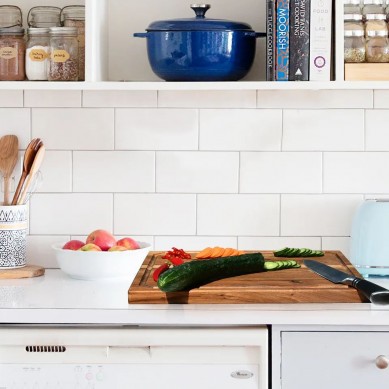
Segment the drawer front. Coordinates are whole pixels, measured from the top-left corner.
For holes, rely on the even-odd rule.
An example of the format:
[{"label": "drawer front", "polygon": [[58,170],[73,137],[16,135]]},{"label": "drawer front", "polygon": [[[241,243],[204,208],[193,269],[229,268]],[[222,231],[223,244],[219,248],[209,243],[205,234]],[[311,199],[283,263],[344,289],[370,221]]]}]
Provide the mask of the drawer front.
[{"label": "drawer front", "polygon": [[[364,389],[372,387],[376,389],[387,389],[389,380],[389,367],[385,369],[385,360],[382,356],[389,356],[389,333],[383,332],[281,332],[281,389],[342,389],[352,387],[356,389]],[[381,368],[376,366],[381,364]]]}]

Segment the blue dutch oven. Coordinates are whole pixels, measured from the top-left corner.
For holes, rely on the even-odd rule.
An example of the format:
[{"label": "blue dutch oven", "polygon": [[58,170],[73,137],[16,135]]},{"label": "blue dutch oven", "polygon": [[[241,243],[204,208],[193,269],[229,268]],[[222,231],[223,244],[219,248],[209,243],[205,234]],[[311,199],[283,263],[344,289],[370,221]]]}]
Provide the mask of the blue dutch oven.
[{"label": "blue dutch oven", "polygon": [[144,33],[135,33],[134,37],[147,38],[147,49],[149,62],[154,73],[159,77],[167,81],[235,81],[244,77],[249,71],[254,61],[256,46],[256,38],[265,37],[266,33],[254,32],[249,24],[225,20],[204,18],[206,12],[211,6],[207,4],[194,4],[190,7],[197,13],[195,18],[169,20],[152,22]]}]

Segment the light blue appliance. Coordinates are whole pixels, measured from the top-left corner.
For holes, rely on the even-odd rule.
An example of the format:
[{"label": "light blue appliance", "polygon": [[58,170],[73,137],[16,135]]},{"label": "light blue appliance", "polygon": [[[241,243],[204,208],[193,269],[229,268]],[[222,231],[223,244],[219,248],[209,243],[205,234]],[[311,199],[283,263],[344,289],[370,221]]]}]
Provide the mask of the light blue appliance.
[{"label": "light blue appliance", "polygon": [[364,277],[373,276],[389,276],[389,199],[385,200],[366,200],[358,209],[353,220],[351,235],[351,262]]}]

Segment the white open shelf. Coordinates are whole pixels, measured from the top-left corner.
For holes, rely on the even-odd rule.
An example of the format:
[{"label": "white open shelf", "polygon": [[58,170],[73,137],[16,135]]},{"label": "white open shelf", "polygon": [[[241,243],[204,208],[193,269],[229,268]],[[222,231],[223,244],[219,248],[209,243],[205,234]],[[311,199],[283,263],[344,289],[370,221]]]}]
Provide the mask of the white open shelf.
[{"label": "white open shelf", "polygon": [[[252,68],[245,80],[234,82],[166,82],[159,79],[152,72],[147,57],[146,40],[132,37],[134,32],[143,32],[151,22],[157,20],[186,17],[191,17],[193,11],[189,8],[190,2],[182,2],[182,0],[144,0],[140,2],[125,0],[56,0],[55,5],[62,6],[73,4],[85,4],[86,11],[86,82],[39,82],[33,81],[11,82],[0,82],[0,89],[75,90],[322,90],[345,89],[389,89],[389,82],[344,82],[343,30],[343,1],[335,1],[335,69],[336,81],[324,82],[265,82],[265,39],[258,39],[256,57]],[[212,7],[207,14],[210,18],[237,20],[249,23],[255,31],[265,31],[265,20],[266,0],[243,0],[238,3],[234,0],[212,0]],[[25,21],[29,9],[33,6],[42,5],[41,0],[16,0],[9,3],[21,7]]]}]

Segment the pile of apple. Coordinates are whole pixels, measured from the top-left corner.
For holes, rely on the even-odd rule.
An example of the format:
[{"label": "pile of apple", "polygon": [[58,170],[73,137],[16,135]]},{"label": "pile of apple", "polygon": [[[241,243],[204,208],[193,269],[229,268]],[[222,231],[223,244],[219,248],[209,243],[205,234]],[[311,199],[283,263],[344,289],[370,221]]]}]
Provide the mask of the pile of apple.
[{"label": "pile of apple", "polygon": [[85,242],[78,240],[71,240],[66,243],[62,248],[67,250],[90,251],[122,251],[138,249],[140,248],[139,244],[133,239],[129,237],[127,237],[117,240],[115,238],[111,233],[105,230],[99,229],[90,233],[87,237]]}]

